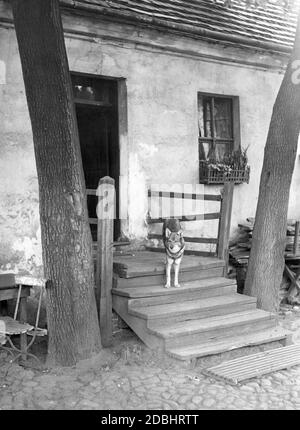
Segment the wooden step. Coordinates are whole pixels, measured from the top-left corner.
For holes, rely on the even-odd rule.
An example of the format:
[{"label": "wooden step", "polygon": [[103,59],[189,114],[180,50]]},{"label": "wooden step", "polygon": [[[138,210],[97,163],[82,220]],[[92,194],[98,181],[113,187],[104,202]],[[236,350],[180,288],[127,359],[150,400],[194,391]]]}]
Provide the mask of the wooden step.
[{"label": "wooden step", "polygon": [[[134,288],[143,286],[164,285],[166,281],[165,271],[160,274],[153,273],[148,276],[142,276],[132,277],[128,278],[120,277],[115,273],[113,287],[116,288]],[[180,270],[179,277],[180,283],[196,280],[206,279],[214,277],[220,277],[224,275],[224,266],[220,265],[219,267],[205,268],[201,269],[197,268],[186,271]]]},{"label": "wooden step", "polygon": [[226,314],[249,309],[252,309],[256,307],[256,298],[242,295],[236,293],[228,295],[188,301],[183,301],[178,303],[174,303],[150,306],[132,306],[129,299],[128,309],[129,313],[152,322],[158,322],[158,324],[167,323],[192,319],[205,318],[210,316]]},{"label": "wooden step", "polygon": [[147,287],[143,286],[138,288],[123,288],[113,289],[112,293],[118,295],[132,299],[131,304],[134,305],[147,306],[151,305],[176,302],[186,300],[190,300],[230,294],[234,294],[236,291],[236,281],[234,280],[222,277],[218,277],[216,278],[212,278],[181,283],[181,288],[176,288],[172,287],[168,289],[164,288],[162,285],[148,286]]},{"label": "wooden step", "polygon": [[[114,257],[114,271],[119,277],[128,278],[157,275],[165,275],[165,253],[153,253],[149,251],[142,251],[140,252],[136,252],[129,256],[120,256]],[[214,257],[187,256],[183,256],[180,268],[181,273],[198,270],[200,271],[206,269],[225,267],[225,261]]]},{"label": "wooden step", "polygon": [[282,343],[289,342],[291,334],[290,332],[278,326],[277,327],[269,329],[242,335],[240,336],[230,336],[218,341],[211,341],[206,343],[200,342],[201,343],[187,346],[174,347],[167,348],[166,351],[169,355],[180,360],[191,360],[189,359],[200,357],[217,354],[235,349],[266,343],[278,341],[281,341]]},{"label": "wooden step", "polygon": [[276,323],[275,314],[261,310],[255,309],[246,311],[200,319],[180,322],[162,327],[152,328],[147,328],[150,332],[164,339],[166,348],[171,347],[187,345],[194,343],[213,341],[219,340],[226,336],[231,336],[251,331],[256,331],[269,328],[274,327]]}]

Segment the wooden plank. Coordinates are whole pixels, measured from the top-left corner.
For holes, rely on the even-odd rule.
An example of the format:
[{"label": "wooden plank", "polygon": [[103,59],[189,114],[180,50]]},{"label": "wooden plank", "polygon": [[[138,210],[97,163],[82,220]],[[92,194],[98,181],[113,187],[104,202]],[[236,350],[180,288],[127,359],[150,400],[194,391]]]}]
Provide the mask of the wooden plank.
[{"label": "wooden plank", "polygon": [[114,243],[113,241],[113,245],[114,247],[127,246],[131,244],[131,242],[129,241],[115,241]]},{"label": "wooden plank", "polygon": [[[119,276],[127,278],[155,275],[160,275],[165,273],[165,252],[139,251],[132,255],[128,256],[114,256],[114,270]],[[180,272],[214,268],[224,266],[224,261],[212,256],[207,257],[199,256],[190,256],[184,255],[180,268]]]},{"label": "wooden plank", "polygon": [[188,346],[172,348],[167,349],[168,354],[180,360],[188,360],[194,358],[217,354],[235,349],[261,344],[278,341],[285,341],[290,336],[290,332],[279,327],[275,327],[270,329],[242,335],[243,336],[235,336],[223,339],[219,341],[195,344]]},{"label": "wooden plank", "polygon": [[207,332],[218,330],[223,333],[223,329],[230,327],[237,327],[248,324],[254,326],[255,323],[263,321],[271,321],[275,318],[274,314],[257,309],[252,309],[241,312],[236,312],[228,314],[215,316],[206,318],[202,318],[198,320],[193,320],[181,321],[168,326],[158,327],[150,330],[159,336],[166,338],[173,338],[178,336],[191,335],[194,333]]},{"label": "wooden plank", "polygon": [[[111,292],[112,288],[113,268],[113,225],[114,219],[111,215],[114,211],[110,212],[110,208],[106,205],[99,204],[98,213],[97,244],[96,271],[96,292],[98,307],[101,336],[102,344],[105,348],[111,346],[112,342],[112,296]],[[109,189],[110,193],[114,188],[115,184],[113,179],[109,177],[105,177],[100,179],[97,191],[98,199],[100,204],[105,191]]]},{"label": "wooden plank", "polygon": [[16,274],[15,278],[16,280],[16,284],[19,285],[21,284],[24,288],[25,286],[34,287],[46,287],[46,283],[47,281],[46,279],[41,277],[37,278],[32,276],[25,276],[17,274]]},{"label": "wooden plank", "polygon": [[16,286],[16,284],[15,275],[11,273],[7,274],[1,274],[0,277],[0,289],[2,288],[6,288],[10,287],[11,288],[15,288]]},{"label": "wooden plank", "polygon": [[[216,252],[212,252],[196,250],[189,250],[185,249],[184,254],[186,255],[190,255],[206,257],[212,257],[216,255]],[[164,248],[159,248],[146,246],[146,249],[152,252],[156,252],[160,253],[164,252]]]},{"label": "wooden plank", "polygon": [[[113,241],[113,246],[117,248],[119,247],[126,246],[130,245],[132,243],[128,241],[129,242],[116,241],[114,243]],[[93,242],[93,251],[97,251],[97,242]],[[132,254],[131,250],[130,252],[129,250],[128,253]],[[124,251],[120,251],[118,252],[124,253]],[[121,253],[120,255],[122,255]]]},{"label": "wooden plank", "polygon": [[98,107],[105,107],[109,108],[112,107],[112,104],[107,102],[101,101],[99,99],[99,101],[80,98],[74,98],[74,100],[75,104],[80,105],[86,105]]},{"label": "wooden plank", "polygon": [[181,282],[181,288],[171,288],[167,289],[162,287],[162,285],[151,285],[146,288],[143,286],[128,288],[116,288],[113,290],[113,294],[116,294],[133,299],[134,298],[144,298],[157,296],[176,295],[181,295],[190,292],[198,291],[200,292],[204,290],[209,289],[217,288],[221,290],[223,287],[230,286],[236,286],[236,281],[231,279],[220,277],[213,277],[215,278],[202,279],[198,280]]},{"label": "wooden plank", "polygon": [[300,365],[300,345],[296,344],[259,353],[250,355],[225,362],[217,366],[212,367],[206,370],[205,374],[235,385],[242,381],[257,377],[293,366]]},{"label": "wooden plank", "polygon": [[218,239],[217,254],[219,258],[225,260],[226,264],[224,274],[227,274],[227,269],[229,253],[229,248],[228,250],[229,242],[230,229],[231,221],[232,205],[233,197],[234,183],[226,183],[223,190],[221,208],[221,215],[219,223]]},{"label": "wooden plank", "polygon": [[177,317],[187,315],[192,319],[194,312],[199,317],[201,313],[203,317],[213,316],[213,311],[217,309],[219,313],[221,308],[230,308],[235,307],[242,311],[244,306],[250,305],[250,308],[255,308],[256,302],[256,298],[235,293],[231,295],[223,296],[219,296],[189,301],[189,300],[178,303],[173,303],[148,306],[129,306],[129,313],[138,317],[148,319],[158,319],[172,317]]},{"label": "wooden plank", "polygon": [[[153,273],[148,276],[132,277],[128,278],[120,277],[115,274],[115,281],[114,288],[125,288],[144,287],[148,287],[154,285],[165,285],[165,273],[157,274]],[[222,266],[218,267],[205,269],[199,269],[195,268],[194,270],[190,271],[180,271],[180,275],[179,273],[181,283],[196,280],[209,279],[213,277],[218,277],[223,276],[223,267]]]},{"label": "wooden plank", "polygon": [[[192,237],[184,236],[184,238],[185,242],[196,243],[211,243],[216,244],[218,243],[218,239],[216,238]],[[149,234],[148,237],[150,239],[162,239],[162,235],[158,234]]]},{"label": "wooden plank", "polygon": [[96,196],[96,191],[98,190],[94,189],[86,189],[86,193],[87,195],[91,195]]},{"label": "wooden plank", "polygon": [[[13,299],[17,299],[18,295],[18,288],[14,288],[0,289],[0,301],[8,300]],[[23,287],[22,290],[20,298],[26,297],[28,297],[30,294],[30,287]]]},{"label": "wooden plank", "polygon": [[188,215],[180,217],[169,216],[158,218],[153,218],[155,219],[149,218],[147,219],[148,224],[161,223],[163,223],[165,219],[170,218],[175,218],[182,222],[196,221],[205,220],[220,219],[221,215],[220,211],[215,213],[199,214],[192,215]]},{"label": "wooden plank", "polygon": [[172,192],[162,191],[148,190],[148,197],[157,198],[168,198],[173,199],[177,198],[182,199],[201,200],[210,201],[221,201],[221,197],[219,194],[213,195],[215,194],[204,194],[188,193],[184,193]]},{"label": "wooden plank", "polygon": [[287,264],[285,264],[284,271],[284,272],[291,282],[291,284],[288,290],[288,296],[291,296],[295,294],[300,291],[299,277],[300,275],[300,268],[297,268],[296,272],[294,273]]},{"label": "wooden plank", "polygon": [[295,224],[295,233],[293,247],[293,254],[295,255],[297,254],[298,246],[299,235],[300,223],[298,220]]}]

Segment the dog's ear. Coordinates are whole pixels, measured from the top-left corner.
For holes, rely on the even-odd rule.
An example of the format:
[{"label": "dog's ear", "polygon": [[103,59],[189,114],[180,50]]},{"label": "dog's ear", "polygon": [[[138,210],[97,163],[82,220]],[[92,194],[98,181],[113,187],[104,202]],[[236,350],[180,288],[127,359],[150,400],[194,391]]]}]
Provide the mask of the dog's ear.
[{"label": "dog's ear", "polygon": [[165,237],[168,238],[169,238],[171,234],[171,230],[168,228],[166,228],[165,233]]}]

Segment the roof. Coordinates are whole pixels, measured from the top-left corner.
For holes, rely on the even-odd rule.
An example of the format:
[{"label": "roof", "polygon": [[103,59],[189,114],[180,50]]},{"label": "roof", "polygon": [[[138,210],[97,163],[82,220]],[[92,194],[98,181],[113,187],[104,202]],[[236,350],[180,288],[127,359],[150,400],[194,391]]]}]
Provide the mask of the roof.
[{"label": "roof", "polygon": [[241,44],[249,45],[282,51],[289,51],[293,43],[296,25],[297,13],[299,6],[299,0],[295,1],[292,11],[286,12],[282,6],[274,4],[275,0],[263,7],[259,6],[247,6],[247,0],[232,0],[231,8],[224,6],[223,0],[60,0],[63,6],[94,12],[111,17],[137,22],[144,25],[167,28],[188,34],[198,35],[212,39],[226,40],[234,42],[239,40]]}]

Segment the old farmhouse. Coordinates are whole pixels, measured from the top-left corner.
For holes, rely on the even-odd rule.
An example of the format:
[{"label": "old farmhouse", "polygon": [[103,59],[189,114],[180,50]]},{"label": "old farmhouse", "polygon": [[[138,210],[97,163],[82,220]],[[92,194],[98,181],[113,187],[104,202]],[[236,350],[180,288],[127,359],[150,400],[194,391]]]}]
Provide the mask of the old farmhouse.
[{"label": "old farmhouse", "polygon": [[[209,164],[222,163],[223,159],[239,149],[247,151],[249,171],[237,180],[234,188],[231,230],[233,236],[239,222],[255,215],[263,153],[273,104],[278,90],[293,41],[296,16],[293,11],[286,12],[274,3],[264,7],[251,7],[242,0],[227,8],[221,1],[203,0],[185,1],[61,0],[61,9],[76,109],[87,189],[96,189],[99,179],[107,174],[116,180],[118,219],[115,223],[115,239],[122,237],[142,245],[147,235],[147,191],[153,183],[167,186],[188,184],[192,186],[201,185],[212,194],[218,194],[222,186],[222,180],[210,182],[205,170]],[[38,204],[38,188],[31,130],[15,33],[9,3],[0,0],[0,89],[1,93],[0,116],[0,214],[0,271],[21,273],[42,274],[42,266]],[[300,184],[299,156],[295,165],[289,209],[289,218],[300,218],[300,207],[295,191]],[[205,235],[213,235],[215,227],[212,219],[207,225]],[[203,226],[197,226],[199,235],[203,233]],[[88,204],[93,211],[93,201]]]}]

